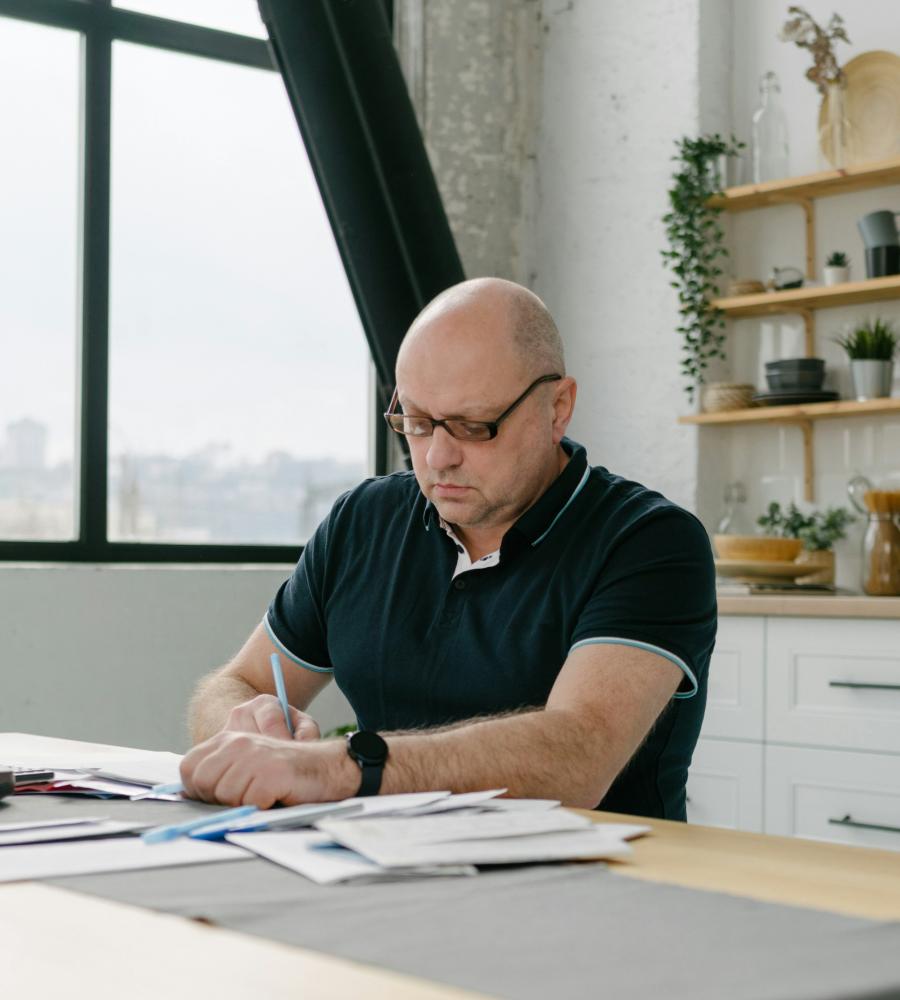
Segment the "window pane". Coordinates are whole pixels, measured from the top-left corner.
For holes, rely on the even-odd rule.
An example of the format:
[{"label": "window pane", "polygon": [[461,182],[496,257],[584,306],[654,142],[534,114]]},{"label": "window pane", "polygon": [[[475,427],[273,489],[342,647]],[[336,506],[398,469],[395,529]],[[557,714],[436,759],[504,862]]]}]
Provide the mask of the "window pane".
[{"label": "window pane", "polygon": [[114,0],[113,6],[125,8],[134,11],[260,38],[268,37],[258,11],[256,0]]},{"label": "window pane", "polygon": [[365,475],[367,464],[369,359],[367,345],[327,219],[280,77],[273,73],[116,42],[113,61],[109,522],[111,538],[183,542],[298,543],[306,539],[338,494]]},{"label": "window pane", "polygon": [[0,539],[72,539],[75,528],[73,460],[76,434],[76,354],[78,335],[77,245],[79,194],[79,141],[80,37],[74,33],[0,18],[0,130],[3,137],[0,182]]}]

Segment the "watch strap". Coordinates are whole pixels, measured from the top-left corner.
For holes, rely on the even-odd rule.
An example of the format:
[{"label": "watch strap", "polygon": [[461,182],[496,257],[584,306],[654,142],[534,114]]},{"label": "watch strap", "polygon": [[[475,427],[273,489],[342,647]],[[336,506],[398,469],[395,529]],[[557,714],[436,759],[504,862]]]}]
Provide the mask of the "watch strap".
[{"label": "watch strap", "polygon": [[384,762],[373,764],[368,764],[358,761],[361,769],[361,781],[359,789],[356,797],[373,796],[378,794],[381,786],[384,767]]}]

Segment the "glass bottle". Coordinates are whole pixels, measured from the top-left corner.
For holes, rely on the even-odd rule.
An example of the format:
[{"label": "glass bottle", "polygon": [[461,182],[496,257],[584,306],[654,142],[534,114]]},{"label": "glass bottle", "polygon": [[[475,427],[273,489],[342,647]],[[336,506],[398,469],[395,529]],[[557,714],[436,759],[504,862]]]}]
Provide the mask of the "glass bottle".
[{"label": "glass bottle", "polygon": [[841,82],[828,82],[827,91],[820,111],[819,124],[819,149],[827,164],[834,168],[843,169],[859,161],[859,142],[857,132],[848,114],[846,88],[846,84]]},{"label": "glass bottle", "polygon": [[863,541],[863,589],[866,594],[876,596],[900,596],[900,490],[876,490],[866,477],[857,475],[848,482],[848,494],[854,507],[866,516],[866,529]]},{"label": "glass bottle", "polygon": [[867,526],[863,544],[863,588],[866,594],[876,596],[900,596],[900,516],[887,513],[880,513],[869,511],[868,515]]},{"label": "glass bottle", "polygon": [[750,528],[744,506],[747,498],[743,482],[737,481],[726,485],[724,495],[725,510],[717,525],[717,534],[744,535],[749,535],[753,533]]},{"label": "glass bottle", "polygon": [[752,116],[752,171],[754,183],[780,179],[788,176],[788,159],[789,155],[787,122],[780,98],[780,87],[776,73],[770,71],[763,75],[760,82],[761,103]]}]

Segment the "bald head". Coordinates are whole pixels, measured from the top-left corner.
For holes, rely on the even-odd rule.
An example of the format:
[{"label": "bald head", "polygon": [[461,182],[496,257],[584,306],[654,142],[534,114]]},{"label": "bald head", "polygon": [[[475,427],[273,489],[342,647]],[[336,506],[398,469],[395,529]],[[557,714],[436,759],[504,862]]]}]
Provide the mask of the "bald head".
[{"label": "bald head", "polygon": [[526,376],[533,377],[551,373],[565,374],[563,347],[556,324],[543,302],[531,291],[513,282],[497,278],[477,278],[449,287],[428,304],[412,324],[401,346],[398,368],[407,353],[437,340],[447,344],[448,338],[456,338],[463,349],[472,335],[483,343],[486,337],[497,338],[494,348],[510,355]]}]

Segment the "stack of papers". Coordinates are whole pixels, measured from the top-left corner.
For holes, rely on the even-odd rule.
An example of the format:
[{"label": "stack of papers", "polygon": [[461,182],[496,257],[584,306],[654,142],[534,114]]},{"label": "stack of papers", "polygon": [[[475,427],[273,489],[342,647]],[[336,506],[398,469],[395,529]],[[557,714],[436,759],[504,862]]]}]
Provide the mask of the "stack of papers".
[{"label": "stack of papers", "polygon": [[143,823],[116,821],[103,817],[81,817],[74,819],[62,819],[12,823],[0,823],[0,847],[5,847],[28,844],[78,840],[116,836],[128,833],[133,833],[146,828],[149,824]]},{"label": "stack of papers", "polygon": [[316,821],[316,830],[247,833],[233,832],[226,837],[229,842],[323,884],[362,879],[369,880],[415,876],[475,874],[479,865],[619,858],[632,853],[627,840],[648,832],[650,827],[625,824],[596,824],[587,818],[560,808],[557,801],[498,799],[504,790],[469,794],[429,793],[431,801],[413,803],[414,796],[385,796],[364,800],[361,812]]},{"label": "stack of papers", "polygon": [[[35,794],[46,793],[108,798],[150,797],[153,786],[178,782],[181,756],[175,753],[146,751],[96,744],[88,744],[27,734],[3,733],[0,737],[0,765],[13,769],[31,768],[54,770],[53,780],[17,788],[17,794]],[[159,798],[180,799],[179,795],[152,795]]]},{"label": "stack of papers", "polygon": [[[0,882],[25,878],[262,857],[322,884],[351,881],[477,874],[477,866],[618,858],[631,854],[628,839],[650,831],[648,826],[597,823],[560,807],[559,801],[505,799],[505,788],[464,794],[439,791],[347,799],[343,802],[233,815],[235,810],[210,815],[205,831],[194,822],[170,825],[164,843],[144,843],[133,835],[148,824],[114,822],[105,816],[0,825]],[[146,797],[151,787],[178,782],[180,755],[9,733],[0,735],[0,760],[14,767],[55,770],[54,780],[34,788],[59,794],[60,790],[102,796]],[[201,840],[210,834],[228,839],[229,845]]]}]

